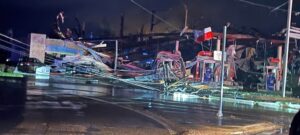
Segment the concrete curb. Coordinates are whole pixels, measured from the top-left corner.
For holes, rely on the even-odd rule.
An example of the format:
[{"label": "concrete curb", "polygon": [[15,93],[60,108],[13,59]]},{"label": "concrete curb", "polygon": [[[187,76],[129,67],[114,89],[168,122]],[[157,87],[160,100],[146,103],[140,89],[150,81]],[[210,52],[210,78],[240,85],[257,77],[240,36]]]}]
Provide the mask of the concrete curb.
[{"label": "concrete curb", "polygon": [[[279,102],[281,101],[274,102],[258,101],[253,100],[237,99],[225,97],[224,96],[223,101],[226,102],[236,103],[250,105],[252,106],[257,105],[262,107],[277,108],[284,109],[282,108],[291,109],[295,109],[300,110],[300,104],[296,103],[286,102]],[[221,98],[213,96],[209,96],[208,99],[211,100],[218,100]]]}]

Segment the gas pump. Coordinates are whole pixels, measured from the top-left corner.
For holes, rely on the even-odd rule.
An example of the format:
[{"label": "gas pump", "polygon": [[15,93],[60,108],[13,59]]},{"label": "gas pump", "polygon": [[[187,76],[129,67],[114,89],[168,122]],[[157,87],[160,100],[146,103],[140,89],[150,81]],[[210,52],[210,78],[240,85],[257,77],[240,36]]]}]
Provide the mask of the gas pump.
[{"label": "gas pump", "polygon": [[[220,82],[221,80],[221,63],[216,63],[215,66],[215,76],[214,74],[215,78],[215,82]],[[228,64],[224,64],[224,81],[227,82],[228,82],[229,79],[230,81],[229,77],[229,73],[230,65]]]},{"label": "gas pump", "polygon": [[214,69],[213,71],[215,65],[215,61],[209,60],[204,60],[202,64],[203,65],[202,69],[202,73],[201,82],[206,83],[212,82],[214,78],[213,77],[214,74],[213,73]]},{"label": "gas pump", "polygon": [[196,81],[201,81],[203,83],[208,83],[213,82],[214,79],[215,63],[217,61],[213,60],[212,53],[213,52],[207,51],[201,51],[197,54],[197,58],[194,78]]},{"label": "gas pump", "polygon": [[[212,52],[208,51],[200,51],[197,56],[197,60],[193,62],[189,62],[189,65],[194,65],[193,68],[193,76],[195,81],[199,81],[203,83],[218,82],[220,82],[221,74],[221,61],[213,57],[212,56]],[[224,78],[226,84],[231,85],[232,85],[232,81],[227,81],[230,80],[229,74],[230,66],[229,64],[224,64]],[[189,67],[191,66],[186,66]]]},{"label": "gas pump", "polygon": [[269,67],[266,67],[267,74],[266,75],[266,90],[273,91],[275,91],[276,79],[276,72],[273,72],[277,69],[272,66],[267,66]]},{"label": "gas pump", "polygon": [[280,86],[281,74],[280,61],[278,58],[275,58],[271,57],[268,59],[270,66],[266,66],[265,73],[265,86],[266,90],[273,91],[278,90],[280,88],[279,84]]}]

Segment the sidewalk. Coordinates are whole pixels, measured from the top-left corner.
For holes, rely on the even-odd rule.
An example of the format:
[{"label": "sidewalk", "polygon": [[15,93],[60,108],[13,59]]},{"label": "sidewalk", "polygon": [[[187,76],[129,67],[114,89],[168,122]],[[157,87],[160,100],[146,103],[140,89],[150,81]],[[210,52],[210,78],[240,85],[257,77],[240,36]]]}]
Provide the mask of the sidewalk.
[{"label": "sidewalk", "polygon": [[[170,126],[170,128],[175,130],[179,135],[196,135],[200,134],[205,135],[230,135],[234,134],[238,135],[259,134],[278,134],[282,132],[287,135],[289,126],[293,114],[284,113],[284,116],[281,112],[263,111],[256,109],[241,109],[242,107],[235,108],[229,107],[224,107],[223,114],[225,115],[221,118],[218,118],[216,114],[217,114],[218,110],[217,104],[214,105],[209,103],[198,103],[182,102],[166,100],[152,100],[152,107],[148,109],[143,109],[147,104],[147,100],[137,100],[138,104],[131,104],[126,106],[140,111],[146,115],[154,118]],[[144,105],[139,103],[144,102]]]},{"label": "sidewalk", "polygon": [[[297,98],[289,96],[283,98],[280,92],[261,91],[253,92],[241,90],[237,88],[225,87],[224,88],[223,102],[229,102],[243,104],[252,105],[256,105],[264,107],[268,107],[286,109],[293,109],[295,113],[296,112],[300,109],[300,98]],[[220,98],[220,88],[216,87],[210,87],[206,85],[200,85],[196,87],[194,86],[188,86],[186,87],[190,90],[187,90],[188,93],[198,95],[198,96],[207,98],[210,100],[219,100]]]}]

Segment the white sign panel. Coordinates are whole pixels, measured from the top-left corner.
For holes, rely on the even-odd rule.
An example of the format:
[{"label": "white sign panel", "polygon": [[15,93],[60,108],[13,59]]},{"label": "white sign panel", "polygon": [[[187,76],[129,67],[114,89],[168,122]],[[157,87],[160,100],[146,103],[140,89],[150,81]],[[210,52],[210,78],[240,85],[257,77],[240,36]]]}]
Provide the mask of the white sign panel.
[{"label": "white sign panel", "polygon": [[[213,56],[214,60],[219,61],[223,60],[222,59],[222,51],[214,51],[214,55]],[[226,60],[226,51],[225,53],[225,62]]]},{"label": "white sign panel", "polygon": [[50,77],[50,67],[46,66],[44,66],[42,67],[36,68],[36,79],[49,79]]},{"label": "white sign panel", "polygon": [[31,34],[30,47],[30,53],[29,57],[32,58],[36,58],[42,62],[43,64],[45,60],[45,59],[46,39],[46,35],[42,34],[37,34],[33,33]]}]

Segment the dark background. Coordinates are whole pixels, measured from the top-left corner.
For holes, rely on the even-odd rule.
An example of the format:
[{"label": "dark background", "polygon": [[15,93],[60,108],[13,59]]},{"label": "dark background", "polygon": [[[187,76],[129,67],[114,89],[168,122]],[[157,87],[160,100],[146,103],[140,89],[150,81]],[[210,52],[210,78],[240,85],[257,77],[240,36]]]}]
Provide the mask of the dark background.
[{"label": "dark background", "polygon": [[[134,34],[138,33],[143,25],[145,32],[149,31],[150,15],[139,8],[128,0],[41,0],[0,0],[0,33],[7,33],[8,29],[13,29],[14,37],[27,37],[28,33],[34,32],[37,33],[50,33],[52,26],[59,11],[65,11],[66,25],[72,27],[76,27],[75,16],[79,19],[81,23],[85,22],[86,28],[86,34],[89,35],[92,31],[94,36],[100,35],[105,30],[109,30],[113,35],[118,35],[120,27],[120,15],[125,15],[125,34],[131,33]],[[283,11],[277,11],[271,12],[272,8],[251,5],[239,0],[187,0],[189,9],[189,27],[195,29],[201,29],[208,26],[212,26],[213,31],[221,31],[223,25],[230,21],[233,26],[241,28],[254,28],[267,35],[277,32],[286,26],[286,20],[287,12]],[[182,30],[184,23],[184,0],[135,0],[150,10],[155,10],[157,14]],[[286,0],[250,0],[248,1],[275,7],[285,2]],[[168,32],[175,31],[175,28],[169,27],[164,23],[160,23],[155,27],[154,32]],[[300,2],[294,1],[294,11],[300,11]],[[300,16],[293,15],[293,23],[299,22]],[[281,9],[288,9],[286,5]]]}]

